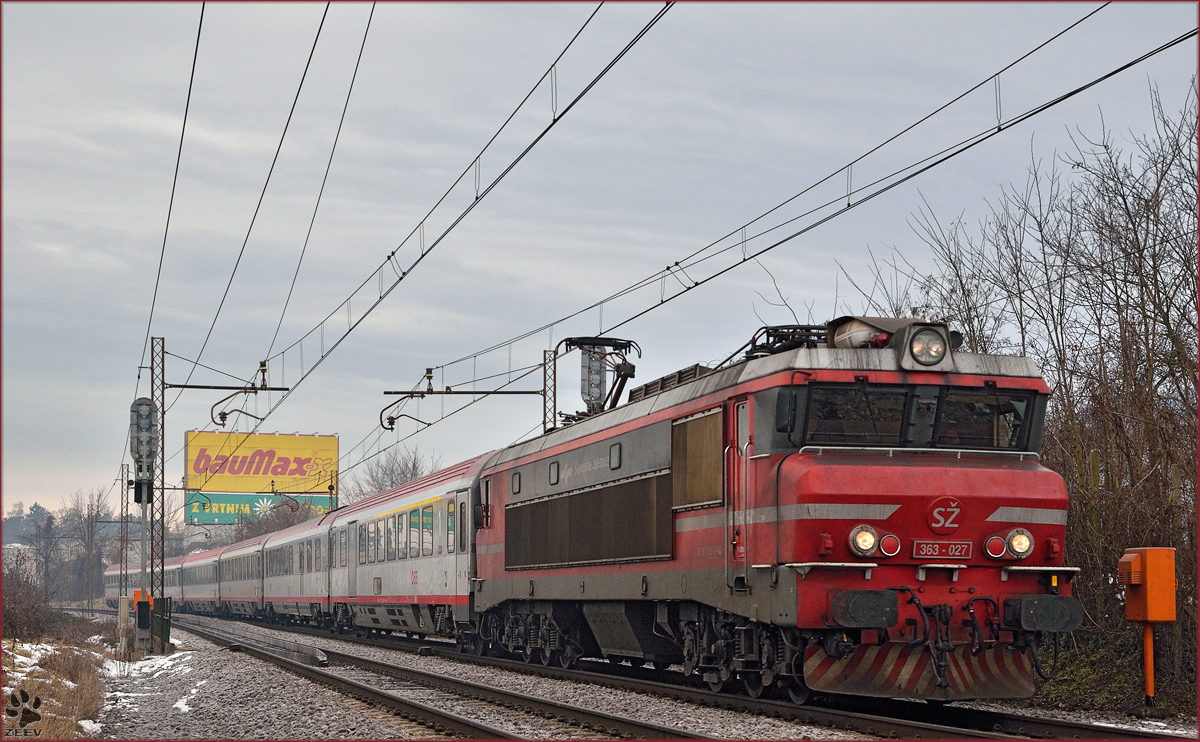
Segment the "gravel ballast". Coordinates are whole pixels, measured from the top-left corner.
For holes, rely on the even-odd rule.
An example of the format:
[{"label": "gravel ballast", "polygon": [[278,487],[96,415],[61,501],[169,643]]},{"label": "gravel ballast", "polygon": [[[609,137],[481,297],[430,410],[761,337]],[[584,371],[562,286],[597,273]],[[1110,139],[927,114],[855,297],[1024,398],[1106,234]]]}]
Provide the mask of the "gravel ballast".
[{"label": "gravel ballast", "polygon": [[432,656],[422,656],[403,651],[371,647],[330,638],[315,637],[242,624],[240,630],[255,630],[300,642],[321,649],[328,649],[524,693],[586,708],[653,722],[663,725],[729,739],[819,739],[824,740],[863,739],[864,735],[730,710],[706,707],[659,697],[586,683],[546,678]]},{"label": "gravel ballast", "polygon": [[438,738],[434,730],[418,725],[243,654],[232,653],[176,627],[171,633],[179,651],[132,664],[127,676],[117,662],[110,663],[106,698],[98,726],[91,736],[118,739],[332,739]]}]

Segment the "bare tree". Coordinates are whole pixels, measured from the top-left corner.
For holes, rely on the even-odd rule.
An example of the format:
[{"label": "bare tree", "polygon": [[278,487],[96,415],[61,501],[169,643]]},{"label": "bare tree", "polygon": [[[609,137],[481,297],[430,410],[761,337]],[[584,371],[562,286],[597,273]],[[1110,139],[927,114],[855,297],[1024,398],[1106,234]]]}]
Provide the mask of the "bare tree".
[{"label": "bare tree", "polygon": [[[1125,547],[1176,546],[1179,596],[1196,595],[1197,285],[1197,103],[1194,79],[1183,109],[1174,116],[1164,111],[1157,90],[1150,91],[1154,131],[1119,142],[1105,129],[1093,138],[1076,131],[1073,151],[1046,164],[1034,158],[1024,187],[1007,187],[976,232],[957,219],[944,228],[926,208],[917,218],[918,234],[934,254],[935,271],[918,282],[928,314],[961,327],[971,351],[1019,352],[1040,362],[1052,393],[1045,426],[1043,462],[1064,476],[1072,499],[1066,554],[1082,570],[1073,582],[1086,614],[1080,641],[1134,655],[1141,635],[1125,621],[1120,592],[1114,588],[1117,563]],[[1156,644],[1160,680],[1194,694],[1196,658],[1196,604],[1183,599],[1178,622],[1163,630]]]},{"label": "bare tree", "polygon": [[360,470],[341,482],[339,488],[339,496],[343,503],[350,503],[371,495],[388,490],[437,470],[440,466],[440,457],[435,456],[425,457],[416,446],[412,450],[402,447],[393,447],[367,461]]}]

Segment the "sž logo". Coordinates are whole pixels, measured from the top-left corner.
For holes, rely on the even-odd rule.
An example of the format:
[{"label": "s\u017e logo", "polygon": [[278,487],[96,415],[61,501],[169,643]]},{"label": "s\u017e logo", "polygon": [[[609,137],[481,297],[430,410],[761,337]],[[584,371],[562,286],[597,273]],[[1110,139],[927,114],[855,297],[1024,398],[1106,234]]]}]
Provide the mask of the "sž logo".
[{"label": "s\u017e logo", "polygon": [[223,475],[274,476],[307,476],[320,466],[314,462],[314,457],[299,457],[277,456],[275,450],[257,449],[246,455],[210,455],[206,448],[200,448],[191,467],[195,474]]},{"label": "s\u017e logo", "polygon": [[957,498],[949,497],[944,497],[936,500],[931,504],[927,512],[927,522],[931,530],[935,533],[944,535],[956,532],[961,523],[961,509],[960,502]]}]

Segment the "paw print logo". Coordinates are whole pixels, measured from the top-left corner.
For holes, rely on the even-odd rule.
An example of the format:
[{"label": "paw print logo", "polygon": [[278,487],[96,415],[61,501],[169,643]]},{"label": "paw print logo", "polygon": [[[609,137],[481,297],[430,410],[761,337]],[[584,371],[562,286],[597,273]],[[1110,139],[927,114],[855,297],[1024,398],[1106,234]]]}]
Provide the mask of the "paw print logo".
[{"label": "paw print logo", "polygon": [[31,703],[29,694],[24,689],[11,693],[5,711],[6,715],[10,717],[19,717],[19,727],[23,729],[30,724],[40,721],[43,717],[37,711],[42,703],[40,697],[34,696]]}]

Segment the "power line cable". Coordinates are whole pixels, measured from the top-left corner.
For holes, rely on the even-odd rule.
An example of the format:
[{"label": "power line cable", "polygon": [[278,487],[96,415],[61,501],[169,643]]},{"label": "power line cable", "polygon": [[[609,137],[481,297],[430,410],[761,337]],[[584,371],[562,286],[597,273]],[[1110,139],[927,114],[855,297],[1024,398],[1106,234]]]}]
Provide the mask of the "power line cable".
[{"label": "power line cable", "polygon": [[[423,250],[419,258],[411,264],[408,270],[398,272],[396,280],[390,284],[386,291],[381,290],[379,296],[356,321],[349,314],[350,300],[377,275],[382,282],[382,272],[385,267],[393,265],[392,261],[398,248],[391,253],[379,268],[355,290],[354,294],[330,314],[319,325],[293,344],[271,358],[279,358],[292,348],[300,344],[304,338],[323,328],[325,323],[344,306],[348,308],[348,329],[326,350],[322,347],[322,352],[315,363],[306,371],[302,371],[300,378],[269,407],[265,414],[255,425],[250,433],[256,432],[273,412],[296,391],[299,386],[373,311],[426,256],[498,185],[575,105],[597,84],[670,9],[674,3],[668,3],[627,43],[561,112],[555,111],[554,118],[501,172],[487,187],[478,193],[474,201],[458,215],[428,248]],[[409,237],[418,233],[416,227]],[[542,81],[550,73],[543,74]],[[578,37],[581,29],[572,40]],[[242,445],[240,441],[235,450]]]},{"label": "power line cable", "polygon": [[[301,93],[328,11],[330,3],[327,2],[299,84],[266,178],[237,258],[222,297],[200,350],[196,355],[196,363],[202,357],[223,308],[247,245],[263,201]],[[184,384],[189,382],[197,366],[193,365],[188,374]],[[168,411],[176,403],[182,393],[182,389],[168,407]]]},{"label": "power line cable", "polygon": [[289,304],[308,245],[336,150],[361,61],[376,4],[374,1],[371,8],[341,115],[317,198],[300,255],[280,318],[267,353],[268,358],[277,338]]},{"label": "power line cable", "polygon": [[202,2],[190,75],[180,136],[169,201],[168,210],[152,298],[152,302],[139,367],[138,377],[140,381],[140,368],[144,363],[149,342],[152,323],[160,281],[173,206],[181,160],[183,146],[198,56],[198,52],[206,3]]},{"label": "power line cable", "polygon": [[[1073,29],[1111,3],[1107,2],[1093,10],[965,91],[862,154],[754,218],[677,261],[673,265],[679,265],[702,254],[758,222],[855,165],[975,91]],[[660,281],[664,276],[663,271],[659,271],[626,288],[570,314],[522,334],[436,367],[444,368],[502,348],[545,331],[557,325],[603,305],[643,287]],[[756,238],[813,212],[809,211],[748,238]],[[841,201],[840,197],[829,203]],[[828,203],[816,209],[824,208]]]},{"label": "power line cable", "polygon": [[[700,286],[705,284],[783,244],[851,210],[996,136],[1000,133],[1041,113],[1140,63],[1197,35],[1197,29],[1194,29],[1087,83],[1001,123],[997,126],[908,166],[865,186],[861,190],[886,182],[882,187],[763,248],[746,256],[741,260],[689,285],[684,285],[682,290],[651,305],[601,332],[607,332],[619,328]],[[475,404],[478,400],[472,400],[461,408],[388,446],[373,455],[378,455],[389,448],[426,430],[433,425]],[[910,170],[907,174],[892,182],[886,181]],[[501,343],[493,348],[503,347],[506,343]],[[577,316],[581,311],[567,317]],[[521,337],[531,336],[535,331]]]},{"label": "power line cable", "polygon": [[[134,396],[136,400],[140,387],[141,373],[145,360],[157,298],[169,229],[181,160],[182,148],[184,140],[198,57],[198,52],[206,3],[202,2],[187,93],[179,143],[172,183],[167,214],[152,300],[141,358],[137,369]],[[128,431],[126,431],[121,463],[125,463],[125,457],[128,453]]]}]

